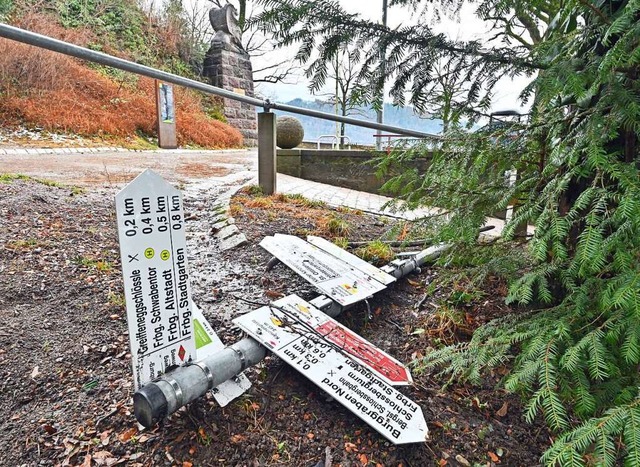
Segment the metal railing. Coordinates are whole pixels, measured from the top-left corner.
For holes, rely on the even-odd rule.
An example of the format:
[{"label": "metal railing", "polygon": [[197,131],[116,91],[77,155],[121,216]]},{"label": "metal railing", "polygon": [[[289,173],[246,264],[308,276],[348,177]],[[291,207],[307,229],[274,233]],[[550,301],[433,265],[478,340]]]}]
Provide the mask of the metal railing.
[{"label": "metal railing", "polygon": [[89,61],[178,85],[263,108],[267,112],[273,109],[362,127],[421,138],[437,138],[436,135],[358,119],[318,111],[264,100],[228,91],[211,85],[129,61],[73,44],[9,25],[4,23],[0,23],[0,36],[9,39]]},{"label": "metal railing", "polygon": [[321,149],[321,139],[332,139],[331,144],[331,148],[334,149],[339,148],[340,144],[340,138],[345,142],[342,144],[347,144],[349,149],[351,149],[351,144],[349,136],[342,136],[338,137],[337,135],[320,135],[317,140],[317,149]]}]

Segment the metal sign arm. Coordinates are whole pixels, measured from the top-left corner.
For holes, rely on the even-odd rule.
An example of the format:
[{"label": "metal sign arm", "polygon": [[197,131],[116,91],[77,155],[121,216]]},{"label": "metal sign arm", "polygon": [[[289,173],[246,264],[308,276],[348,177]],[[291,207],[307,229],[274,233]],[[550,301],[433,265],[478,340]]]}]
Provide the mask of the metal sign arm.
[{"label": "metal sign arm", "polygon": [[173,413],[183,406],[202,396],[208,391],[237,375],[247,368],[254,365],[263,360],[266,354],[266,348],[251,338],[244,338],[235,344],[194,363],[179,367],[167,373],[156,380],[140,388],[134,395],[134,414],[139,423],[148,428],[152,426],[163,418]]}]

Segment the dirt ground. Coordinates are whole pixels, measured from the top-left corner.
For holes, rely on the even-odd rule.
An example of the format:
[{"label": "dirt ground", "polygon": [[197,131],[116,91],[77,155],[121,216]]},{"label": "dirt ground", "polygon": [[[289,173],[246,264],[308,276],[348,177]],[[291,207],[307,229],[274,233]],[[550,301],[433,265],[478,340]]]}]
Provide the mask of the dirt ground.
[{"label": "dirt ground", "polygon": [[[413,466],[536,465],[550,435],[542,426],[525,424],[518,399],[495,388],[500,374],[488,375],[482,388],[454,384],[443,391],[443,380],[414,370],[414,385],[401,391],[421,405],[431,433],[428,443],[394,446],[273,355],[246,373],[254,385],[243,397],[221,409],[210,396],[197,401],[151,430],[138,431],[133,414],[131,369],[113,201],[115,188],[77,188],[19,179],[0,184],[0,363],[0,465],[14,466],[95,465],[262,466]],[[237,341],[243,334],[228,321],[237,314],[256,308],[241,299],[263,302],[291,292],[310,299],[317,293],[281,264],[266,272],[269,255],[256,244],[266,235],[277,232],[301,235],[308,233],[328,234],[326,217],[339,216],[350,228],[350,240],[375,238],[393,229],[389,220],[357,213],[285,204],[272,206],[243,195],[236,198],[231,205],[237,224],[250,240],[246,245],[222,254],[210,234],[216,202],[205,190],[185,190],[185,204],[194,298],[227,345]],[[420,274],[404,280],[371,300],[371,317],[363,306],[348,310],[339,320],[403,362],[409,362],[431,345],[432,334],[417,331],[433,324],[433,301],[424,299],[426,288],[439,270],[424,267]],[[505,309],[498,294],[467,304],[466,318],[471,328]]]}]

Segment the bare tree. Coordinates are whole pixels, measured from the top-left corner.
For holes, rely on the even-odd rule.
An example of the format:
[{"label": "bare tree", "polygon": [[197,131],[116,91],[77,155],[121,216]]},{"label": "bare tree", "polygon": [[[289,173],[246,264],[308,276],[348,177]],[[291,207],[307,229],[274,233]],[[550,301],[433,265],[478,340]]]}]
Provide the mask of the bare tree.
[{"label": "bare tree", "polygon": [[[310,85],[310,91],[316,95],[324,85],[333,82],[335,86],[335,92],[319,94],[336,107],[337,113],[342,116],[358,114],[365,116],[365,111],[361,108],[368,103],[370,98],[370,89],[361,85],[358,80],[360,56],[360,50],[356,47],[343,46],[339,49],[329,67],[329,71],[323,80],[314,80]],[[345,145],[345,123],[339,123],[340,147]]]}]

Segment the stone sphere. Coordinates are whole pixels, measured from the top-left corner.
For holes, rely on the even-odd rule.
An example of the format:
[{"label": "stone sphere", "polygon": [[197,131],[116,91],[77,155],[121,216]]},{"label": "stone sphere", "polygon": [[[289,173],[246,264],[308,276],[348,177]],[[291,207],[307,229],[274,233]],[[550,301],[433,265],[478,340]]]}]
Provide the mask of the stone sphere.
[{"label": "stone sphere", "polygon": [[278,116],[276,122],[276,143],[279,148],[284,149],[291,149],[296,147],[303,141],[304,133],[303,127],[299,120],[290,116]]}]

